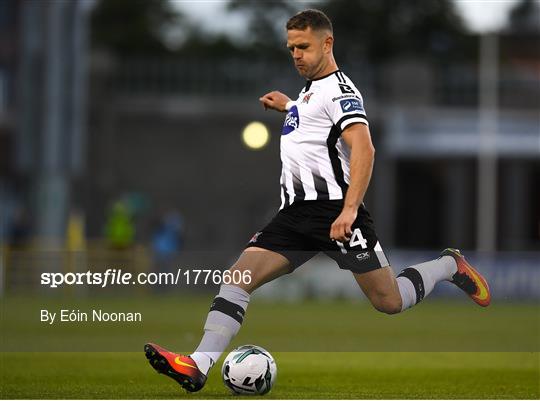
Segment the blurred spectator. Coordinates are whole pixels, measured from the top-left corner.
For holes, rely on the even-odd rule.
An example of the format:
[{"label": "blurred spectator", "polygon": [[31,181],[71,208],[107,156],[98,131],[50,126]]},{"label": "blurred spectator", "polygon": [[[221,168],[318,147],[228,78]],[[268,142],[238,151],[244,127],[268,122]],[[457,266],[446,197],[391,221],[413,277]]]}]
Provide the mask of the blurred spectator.
[{"label": "blurred spectator", "polygon": [[124,249],[133,245],[135,234],[135,229],[131,214],[127,206],[122,201],[117,201],[113,206],[109,214],[105,229],[107,241],[109,246],[116,249]]},{"label": "blurred spectator", "polygon": [[152,247],[156,256],[156,260],[164,262],[170,260],[174,255],[180,251],[182,244],[182,239],[183,221],[181,215],[176,211],[171,211],[164,215],[161,219],[160,223],[153,236],[152,241]]},{"label": "blurred spectator", "polygon": [[[152,237],[152,247],[154,255],[154,272],[173,272],[175,268],[175,261],[182,246],[182,242],[183,220],[181,216],[178,212],[173,210],[167,213],[161,217],[159,224]],[[162,285],[155,288],[162,292],[168,289],[173,289],[173,286]]]},{"label": "blurred spectator", "polygon": [[85,240],[85,233],[84,214],[79,210],[72,210],[69,216],[66,233],[66,241],[67,249],[71,251],[82,251],[86,247]]},{"label": "blurred spectator", "polygon": [[29,242],[31,234],[30,217],[29,219],[28,211],[22,206],[18,206],[15,211],[10,226],[8,230],[8,244],[12,247],[21,247],[27,245]]}]

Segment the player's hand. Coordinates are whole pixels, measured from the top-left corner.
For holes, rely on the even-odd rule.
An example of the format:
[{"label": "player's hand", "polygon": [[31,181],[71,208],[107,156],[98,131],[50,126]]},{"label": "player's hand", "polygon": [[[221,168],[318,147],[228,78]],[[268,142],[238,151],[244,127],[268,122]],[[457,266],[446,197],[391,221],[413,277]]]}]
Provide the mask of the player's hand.
[{"label": "player's hand", "polygon": [[336,241],[343,242],[349,241],[352,235],[352,225],[357,217],[357,210],[351,209],[344,209],[336,219],[331,226],[330,235],[331,239]]},{"label": "player's hand", "polygon": [[286,105],[291,99],[284,94],[278,91],[272,91],[259,98],[259,100],[262,104],[265,109],[271,109],[282,112],[286,112]]}]

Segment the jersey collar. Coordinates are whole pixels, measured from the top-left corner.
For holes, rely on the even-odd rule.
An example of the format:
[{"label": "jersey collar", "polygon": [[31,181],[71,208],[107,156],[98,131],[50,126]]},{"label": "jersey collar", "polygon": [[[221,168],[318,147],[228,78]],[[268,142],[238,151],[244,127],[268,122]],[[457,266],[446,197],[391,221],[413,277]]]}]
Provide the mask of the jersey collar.
[{"label": "jersey collar", "polygon": [[330,76],[339,72],[340,72],[340,69],[338,69],[334,71],[321,77],[315,79],[309,80],[307,80],[308,84],[310,82],[321,80],[326,78]]},{"label": "jersey collar", "polygon": [[306,81],[306,82],[305,90],[308,91],[314,81],[318,81],[326,78],[330,76],[339,72],[340,72],[340,69],[338,69],[334,71],[321,77],[309,80]]}]

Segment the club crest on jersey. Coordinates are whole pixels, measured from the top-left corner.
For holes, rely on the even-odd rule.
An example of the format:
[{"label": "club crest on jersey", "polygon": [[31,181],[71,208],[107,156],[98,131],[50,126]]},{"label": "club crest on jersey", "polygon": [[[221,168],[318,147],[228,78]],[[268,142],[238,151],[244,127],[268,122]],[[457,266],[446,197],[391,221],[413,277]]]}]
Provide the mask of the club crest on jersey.
[{"label": "club crest on jersey", "polygon": [[306,94],[303,98],[301,103],[304,104],[304,103],[307,104],[309,103],[310,99],[313,94],[313,92],[309,92],[311,93]]},{"label": "club crest on jersey", "polygon": [[263,232],[256,232],[250,240],[249,243],[253,243],[257,242],[258,238],[262,233]]},{"label": "club crest on jersey", "polygon": [[300,122],[299,119],[299,115],[298,111],[297,106],[292,106],[287,115],[286,116],[284,124],[282,130],[282,135],[286,135],[289,134],[299,127]]},{"label": "club crest on jersey", "polygon": [[340,101],[341,108],[343,112],[348,113],[346,112],[359,111],[363,111],[361,102],[357,99],[345,99]]}]

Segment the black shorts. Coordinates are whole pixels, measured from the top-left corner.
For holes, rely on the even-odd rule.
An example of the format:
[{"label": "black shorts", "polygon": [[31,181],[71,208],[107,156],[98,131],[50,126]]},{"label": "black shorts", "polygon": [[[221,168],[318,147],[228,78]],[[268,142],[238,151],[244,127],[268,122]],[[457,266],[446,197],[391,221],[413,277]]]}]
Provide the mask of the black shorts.
[{"label": "black shorts", "polygon": [[357,218],[352,226],[353,233],[349,242],[343,243],[331,240],[329,236],[331,226],[342,210],[344,200],[326,200],[324,201],[304,201],[296,202],[280,211],[267,226],[253,236],[246,247],[259,247],[277,252],[287,258],[292,266],[292,270],[300,266],[318,253],[323,252],[336,261],[339,267],[357,273],[362,273],[388,266],[388,261],[378,241],[370,214],[363,205],[359,208]]}]

